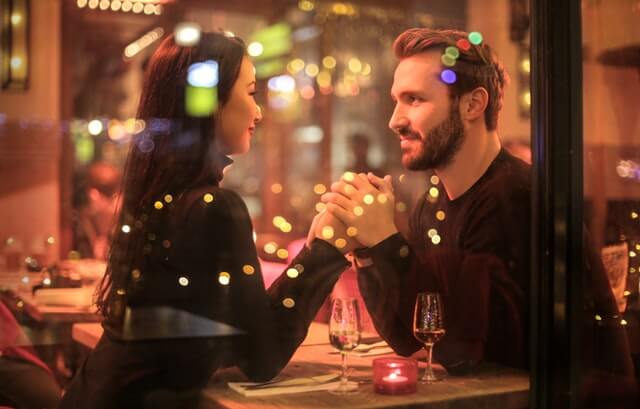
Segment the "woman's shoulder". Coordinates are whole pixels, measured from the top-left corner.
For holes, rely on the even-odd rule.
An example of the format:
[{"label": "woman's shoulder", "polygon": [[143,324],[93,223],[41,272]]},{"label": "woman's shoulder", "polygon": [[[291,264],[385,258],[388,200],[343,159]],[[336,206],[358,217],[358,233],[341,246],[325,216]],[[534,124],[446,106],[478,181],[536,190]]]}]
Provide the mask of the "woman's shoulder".
[{"label": "woman's shoulder", "polygon": [[216,217],[228,217],[239,216],[243,217],[248,214],[246,206],[240,195],[232,190],[213,185],[204,185],[187,191],[180,200],[182,209],[191,214],[195,213],[207,218]]}]

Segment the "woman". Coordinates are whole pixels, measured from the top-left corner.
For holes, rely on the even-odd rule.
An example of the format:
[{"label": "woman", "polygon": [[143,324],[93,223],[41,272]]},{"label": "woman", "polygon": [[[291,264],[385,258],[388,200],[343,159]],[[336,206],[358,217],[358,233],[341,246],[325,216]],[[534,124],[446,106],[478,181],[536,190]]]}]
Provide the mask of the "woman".
[{"label": "woman", "polygon": [[[253,65],[246,56],[242,40],[219,33],[203,33],[198,45],[191,47],[178,46],[172,37],[165,39],[149,62],[137,117],[146,121],[146,129],[134,138],[125,169],[122,204],[117,233],[113,241],[106,274],[98,293],[98,305],[105,318],[105,334],[79,370],[63,398],[61,408],[194,407],[198,393],[218,367],[236,365],[253,381],[269,380],[282,369],[305,336],[309,324],[347,263],[342,254],[325,241],[315,239],[295,257],[291,267],[297,272],[283,275],[265,292],[252,235],[253,230],[245,204],[236,193],[219,187],[223,167],[231,162],[225,155],[246,153],[261,113],[254,99],[256,83]],[[217,88],[219,106],[216,113],[203,117],[192,117],[187,114],[185,104],[188,71],[196,62],[217,62],[219,80]],[[244,332],[236,336],[202,336],[192,324],[178,325],[165,317],[187,314],[195,322],[202,318],[227,324]],[[163,330],[164,325],[190,329],[186,331]],[[143,319],[131,318],[144,311]]]}]

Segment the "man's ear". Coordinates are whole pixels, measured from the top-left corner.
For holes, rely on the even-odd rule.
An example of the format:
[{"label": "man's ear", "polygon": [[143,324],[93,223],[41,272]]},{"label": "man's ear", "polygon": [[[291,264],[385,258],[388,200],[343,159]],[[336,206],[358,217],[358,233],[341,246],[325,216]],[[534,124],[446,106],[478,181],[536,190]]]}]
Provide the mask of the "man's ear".
[{"label": "man's ear", "polygon": [[463,95],[460,101],[460,112],[462,120],[473,121],[484,117],[484,113],[487,107],[489,98],[487,90],[483,87],[478,87],[472,91]]}]

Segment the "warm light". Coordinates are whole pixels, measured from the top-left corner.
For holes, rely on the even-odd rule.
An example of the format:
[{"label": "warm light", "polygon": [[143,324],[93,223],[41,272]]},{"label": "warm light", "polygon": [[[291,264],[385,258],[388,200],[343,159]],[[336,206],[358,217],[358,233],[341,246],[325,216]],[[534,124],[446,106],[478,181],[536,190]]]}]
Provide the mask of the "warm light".
[{"label": "warm light", "polygon": [[433,175],[430,177],[430,181],[433,185],[437,185],[440,181],[439,177],[435,175]]},{"label": "warm light", "polygon": [[99,4],[99,0],[90,0],[88,4],[89,8],[93,9],[97,8]]},{"label": "warm light", "polygon": [[316,184],[313,189],[314,193],[319,194],[317,195],[323,194],[325,193],[327,189],[325,185],[323,184]]},{"label": "warm light", "polygon": [[359,59],[354,57],[355,58],[351,58],[348,62],[348,66],[350,70],[354,73],[358,73],[361,72],[362,68],[362,64],[360,60]]},{"label": "warm light", "polygon": [[203,195],[203,199],[205,203],[209,203],[213,202],[214,198],[213,194],[209,193],[207,193]]},{"label": "warm light", "polygon": [[372,70],[371,65],[367,63],[365,63],[362,68],[361,75],[366,76],[370,75]]},{"label": "warm light", "polygon": [[119,11],[122,5],[121,1],[117,0],[114,0],[111,4],[111,9],[114,11]]},{"label": "warm light", "polygon": [[437,230],[435,229],[429,229],[427,233],[428,237],[431,238],[432,238],[437,235]]},{"label": "warm light", "polygon": [[530,68],[531,70],[530,63],[530,59],[528,58],[524,58],[521,62],[521,69],[526,73],[530,73]]},{"label": "warm light", "polygon": [[348,172],[350,171],[343,173],[342,179],[348,182],[352,182],[355,178],[355,174],[352,172]]},{"label": "warm light", "polygon": [[103,10],[107,10],[109,8],[110,4],[109,0],[102,0],[99,5],[100,9]]},{"label": "warm light", "polygon": [[162,209],[164,206],[162,202],[158,201],[154,202],[154,208],[158,210]]},{"label": "warm light", "polygon": [[218,282],[222,285],[228,285],[230,282],[230,274],[227,272],[221,272],[218,277]]},{"label": "warm light", "polygon": [[337,15],[344,15],[351,16],[355,14],[355,10],[353,6],[351,4],[345,3],[337,2],[332,5],[332,12]]},{"label": "warm light", "polygon": [[300,94],[303,99],[308,100],[312,99],[315,95],[315,91],[313,87],[309,85],[305,85],[300,91]]},{"label": "warm light", "polygon": [[322,229],[321,234],[324,239],[329,239],[333,238],[334,234],[334,230],[333,227],[329,226],[324,226]]},{"label": "warm light", "polygon": [[132,2],[130,1],[124,1],[122,7],[122,11],[127,12],[131,10],[133,6]]},{"label": "warm light", "polygon": [[299,272],[297,269],[293,268],[288,268],[290,269],[287,269],[286,273],[289,278],[296,278],[299,276]]},{"label": "warm light", "polygon": [[433,244],[436,245],[440,243],[441,241],[441,237],[438,235],[434,235],[431,239]]},{"label": "warm light", "polygon": [[242,269],[244,274],[249,275],[251,275],[255,273],[255,270],[253,266],[249,265],[244,265]]},{"label": "warm light", "polygon": [[125,127],[117,120],[111,120],[107,130],[108,136],[111,140],[115,141],[119,141],[123,139],[127,136],[127,132]]},{"label": "warm light", "polygon": [[201,33],[201,29],[199,25],[195,23],[181,23],[176,26],[174,31],[176,44],[187,47],[192,46],[198,43],[200,39]]},{"label": "warm light", "polygon": [[435,187],[431,187],[429,190],[429,195],[435,198],[439,196],[439,190]]},{"label": "warm light", "polygon": [[286,223],[286,219],[284,217],[280,216],[275,216],[272,222],[274,226],[279,228],[279,227],[285,223]]},{"label": "warm light", "polygon": [[396,210],[399,212],[405,212],[407,208],[406,204],[403,202],[398,202],[396,205]]},{"label": "warm light", "polygon": [[305,68],[305,63],[302,59],[298,58],[296,58],[288,63],[287,67],[289,72],[293,74],[294,74],[300,71]]},{"label": "warm light", "polygon": [[154,13],[157,15],[161,15],[163,10],[163,9],[162,5],[158,4],[159,5],[156,5],[154,9]]},{"label": "warm light", "polygon": [[527,91],[522,94],[522,101],[524,105],[529,106],[531,105],[531,92]]},{"label": "warm light", "polygon": [[364,209],[360,206],[356,206],[355,208],[354,206],[353,213],[357,216],[362,216],[364,212]]},{"label": "warm light", "polygon": [[382,204],[386,203],[388,200],[388,196],[387,198],[386,194],[381,193],[377,195],[377,201]]},{"label": "warm light", "polygon": [[277,248],[277,246],[275,242],[267,242],[264,247],[264,251],[268,254],[272,254],[276,252]]},{"label": "warm light", "polygon": [[322,203],[323,202],[319,202],[315,204],[315,209],[317,212],[321,212],[325,210],[326,208],[326,204]]},{"label": "warm light", "polygon": [[329,72],[325,71],[320,71],[322,72],[319,72],[316,78],[316,80],[318,84],[321,88],[329,87],[331,84],[331,75]]},{"label": "warm light", "polygon": [[170,194],[166,194],[164,197],[164,201],[167,203],[171,203],[173,200],[173,196]]},{"label": "warm light", "polygon": [[86,0],[77,0],[77,6],[80,8],[84,8],[87,4],[88,1]]},{"label": "warm light", "polygon": [[373,195],[369,194],[366,194],[363,198],[364,203],[368,205],[373,204],[374,200],[374,199]]},{"label": "warm light", "polygon": [[440,210],[436,212],[436,218],[440,221],[446,220],[445,219],[446,215],[444,211]]},{"label": "warm light", "polygon": [[293,308],[295,305],[295,301],[291,298],[284,298],[282,302],[283,306],[287,308]]},{"label": "warm light", "polygon": [[278,183],[274,183],[273,185],[272,183],[271,189],[272,193],[277,194],[281,193],[283,191],[283,187],[282,185]]},{"label": "warm light", "polygon": [[153,14],[154,14],[155,10],[155,6],[152,4],[148,4],[144,6],[144,13],[148,15]]},{"label": "warm light", "polygon": [[135,13],[140,13],[143,11],[144,7],[145,6],[141,3],[136,2],[133,6],[132,11]]},{"label": "warm light", "polygon": [[15,14],[12,14],[10,19],[12,25],[16,26],[20,24],[22,20],[22,15],[17,13],[13,13]]},{"label": "warm light", "polygon": [[96,136],[100,134],[103,130],[103,126],[101,121],[96,119],[91,121],[90,121],[88,125],[88,130],[90,134]]},{"label": "warm light", "polygon": [[302,0],[298,2],[298,8],[303,11],[311,11],[313,10],[315,6],[313,2],[308,0]]},{"label": "warm light", "polygon": [[285,223],[280,226],[280,230],[285,233],[288,233],[292,231],[292,226],[289,222]]},{"label": "warm light", "polygon": [[341,249],[345,247],[347,243],[345,239],[341,238],[338,238],[335,242],[335,247],[339,249]]},{"label": "warm light", "polygon": [[319,68],[317,64],[311,63],[307,65],[305,69],[305,72],[308,76],[313,77],[317,76],[319,72]]},{"label": "warm light", "polygon": [[16,69],[18,69],[22,67],[23,61],[21,57],[12,57],[10,61],[11,68]]},{"label": "warm light", "polygon": [[332,69],[335,68],[336,64],[337,63],[335,58],[332,56],[325,56],[322,60],[322,65],[328,69]]},{"label": "warm light", "polygon": [[123,225],[121,229],[123,233],[127,234],[127,232],[128,234],[131,230],[130,226],[125,224],[126,225]]},{"label": "warm light", "polygon": [[254,41],[248,45],[247,50],[248,54],[253,57],[257,57],[263,54],[264,49],[263,45],[259,42]]},{"label": "warm light", "polygon": [[51,245],[55,244],[55,238],[53,236],[49,236],[46,240],[47,244]]}]

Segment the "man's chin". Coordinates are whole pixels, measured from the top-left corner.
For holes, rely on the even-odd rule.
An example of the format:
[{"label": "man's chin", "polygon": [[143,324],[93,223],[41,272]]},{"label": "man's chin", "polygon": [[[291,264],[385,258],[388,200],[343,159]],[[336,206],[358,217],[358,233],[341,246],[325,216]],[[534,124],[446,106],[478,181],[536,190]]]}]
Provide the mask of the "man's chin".
[{"label": "man's chin", "polygon": [[401,160],[402,164],[406,169],[414,171],[420,171],[429,169],[421,158],[414,155],[407,154],[403,154]]}]

